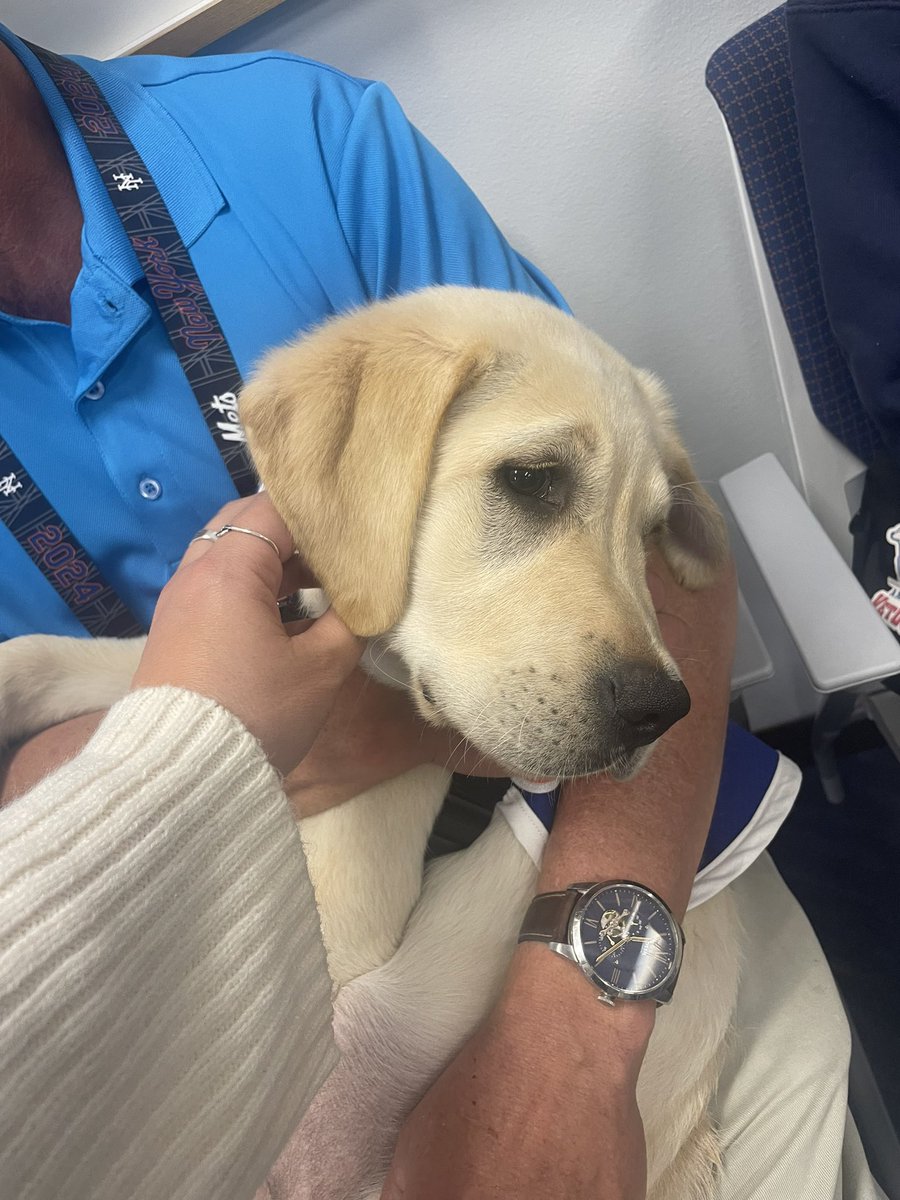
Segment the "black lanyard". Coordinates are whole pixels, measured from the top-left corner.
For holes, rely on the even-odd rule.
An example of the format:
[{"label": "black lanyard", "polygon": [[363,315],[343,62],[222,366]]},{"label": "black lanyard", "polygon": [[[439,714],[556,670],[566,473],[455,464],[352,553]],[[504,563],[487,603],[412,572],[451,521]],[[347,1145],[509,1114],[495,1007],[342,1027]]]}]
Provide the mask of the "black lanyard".
[{"label": "black lanyard", "polygon": [[[31,45],[73,116],[139,261],[169,339],[239,495],[253,494],[258,486],[237,416],[236,400],[242,377],[209,299],[153,178],[116,118],[95,81],[77,63]],[[89,633],[95,636],[133,636],[146,630],[103,578],[93,562],[7,444],[0,437],[0,518]]]}]

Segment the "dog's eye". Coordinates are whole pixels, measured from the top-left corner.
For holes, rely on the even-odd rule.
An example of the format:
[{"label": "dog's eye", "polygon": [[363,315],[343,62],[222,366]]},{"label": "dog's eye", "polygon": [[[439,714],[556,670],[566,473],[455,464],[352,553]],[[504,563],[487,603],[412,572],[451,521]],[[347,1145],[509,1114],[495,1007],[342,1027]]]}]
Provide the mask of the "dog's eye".
[{"label": "dog's eye", "polygon": [[504,472],[506,480],[511,489],[518,494],[543,500],[549,498],[553,483],[553,474],[550,468],[544,467],[526,467],[508,466]]},{"label": "dog's eye", "polygon": [[566,508],[571,497],[573,482],[571,472],[566,463],[550,460],[528,464],[514,461],[497,465],[494,476],[494,482],[519,511],[532,513],[534,517],[543,520],[557,515]]}]

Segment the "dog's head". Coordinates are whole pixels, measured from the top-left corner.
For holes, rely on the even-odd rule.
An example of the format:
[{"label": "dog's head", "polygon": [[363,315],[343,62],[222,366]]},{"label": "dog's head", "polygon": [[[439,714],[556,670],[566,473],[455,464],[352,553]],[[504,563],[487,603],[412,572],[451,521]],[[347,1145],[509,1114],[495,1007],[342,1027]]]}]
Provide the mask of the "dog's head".
[{"label": "dog's head", "polygon": [[399,297],[333,320],[299,342],[269,354],[243,392],[241,414],[259,475],[340,616],[357,635],[386,638],[405,663],[415,701],[428,719],[454,726],[485,753],[525,775],[578,775],[608,769],[625,776],[641,765],[648,745],[689,709],[688,696],[660,636],[645,580],[646,548],[656,541],[679,580],[695,588],[711,580],[727,554],[723,520],[693,473],[661,387],[572,319],[541,301],[518,294],[445,287]]}]

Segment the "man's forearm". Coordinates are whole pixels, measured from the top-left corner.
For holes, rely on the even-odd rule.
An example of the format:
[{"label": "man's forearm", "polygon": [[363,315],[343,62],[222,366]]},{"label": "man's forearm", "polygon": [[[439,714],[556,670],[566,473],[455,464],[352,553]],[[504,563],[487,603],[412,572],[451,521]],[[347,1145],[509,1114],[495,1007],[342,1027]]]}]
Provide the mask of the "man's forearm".
[{"label": "man's forearm", "polygon": [[[692,630],[679,618],[667,617],[666,633],[693,701],[691,712],[660,739],[646,767],[633,779],[618,783],[601,776],[574,782],[564,789],[536,888],[539,892],[561,890],[574,882],[629,878],[660,894],[680,920],[684,916],[716,801],[730,696],[731,651],[733,646],[735,582],[731,572],[707,599],[696,599],[701,610]],[[537,943],[518,946],[503,998],[511,1016],[536,1011],[563,1023],[603,1007],[592,1025],[638,1051],[652,1029],[654,1004],[623,1004],[610,1008],[594,1003],[589,986],[578,971]]]},{"label": "man's forearm", "polygon": [[[727,682],[725,695],[715,711],[700,712],[678,724],[661,742],[646,769],[636,779],[619,784],[600,778],[573,784],[563,797],[538,882],[538,891],[560,891],[573,882],[628,878],[651,888],[663,897],[680,919],[685,911],[716,798],[727,709]],[[652,1028],[655,1006],[651,1003],[599,1006],[593,998],[590,985],[572,965],[535,943],[523,943],[516,951],[502,1002],[507,1016],[516,1023],[534,1020],[536,1029],[556,1028],[567,1041],[566,1030],[581,1027],[581,1019],[590,1017],[594,1049],[603,1063],[602,1080],[609,1086],[609,1072],[621,1069],[624,1083],[633,1078]],[[562,1058],[562,1070],[571,1070]],[[623,1054],[610,1054],[613,1047]]]},{"label": "man's forearm", "polygon": [[105,711],[80,716],[49,728],[8,751],[0,761],[0,807],[24,794],[49,774],[80,752],[103,718]]},{"label": "man's forearm", "polygon": [[716,801],[728,707],[728,681],[718,683],[719,699],[714,707],[707,702],[674,727],[659,743],[646,767],[635,779],[616,783],[604,777],[575,782],[565,789],[551,840],[544,855],[538,890],[558,890],[577,880],[632,879],[660,893],[679,918],[684,915]]}]

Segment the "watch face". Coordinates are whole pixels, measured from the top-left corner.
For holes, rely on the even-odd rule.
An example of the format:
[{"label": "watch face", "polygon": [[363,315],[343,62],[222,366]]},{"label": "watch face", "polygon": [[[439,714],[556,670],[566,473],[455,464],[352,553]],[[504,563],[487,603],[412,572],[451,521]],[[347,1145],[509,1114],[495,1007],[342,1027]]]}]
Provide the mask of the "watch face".
[{"label": "watch face", "polygon": [[592,980],[607,992],[635,998],[655,995],[674,979],[680,964],[682,940],[677,924],[655,896],[637,885],[623,882],[604,885],[588,894],[576,909],[572,927],[572,942]]}]

